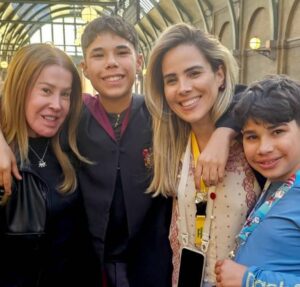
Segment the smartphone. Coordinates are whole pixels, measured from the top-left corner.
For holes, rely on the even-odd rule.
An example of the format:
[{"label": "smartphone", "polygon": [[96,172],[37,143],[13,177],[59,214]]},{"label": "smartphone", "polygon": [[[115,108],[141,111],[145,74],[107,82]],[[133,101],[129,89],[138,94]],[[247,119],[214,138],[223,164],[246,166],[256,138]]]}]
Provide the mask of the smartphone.
[{"label": "smartphone", "polygon": [[202,285],[204,275],[205,263],[205,255],[201,251],[192,249],[185,247],[182,250],[180,264],[179,274],[178,287],[201,287]]}]

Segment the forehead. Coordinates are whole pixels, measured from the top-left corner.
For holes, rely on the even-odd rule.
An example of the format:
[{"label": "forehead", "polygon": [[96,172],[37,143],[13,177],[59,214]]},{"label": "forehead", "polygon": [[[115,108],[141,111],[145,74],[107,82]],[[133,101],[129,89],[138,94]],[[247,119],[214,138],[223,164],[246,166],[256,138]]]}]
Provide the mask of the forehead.
[{"label": "forehead", "polygon": [[87,48],[87,53],[92,51],[95,49],[99,49],[108,50],[117,48],[121,46],[124,46],[134,50],[134,48],[133,44],[126,39],[114,33],[109,31],[105,31],[97,35],[96,37]]},{"label": "forehead", "polygon": [[263,129],[267,129],[272,126],[274,126],[273,124],[264,122],[260,120],[251,118],[249,118],[245,123],[243,129],[243,131],[250,130]]},{"label": "forehead", "polygon": [[73,76],[71,72],[67,69],[66,68],[59,65],[53,64],[55,65],[48,65],[44,67],[41,71],[36,77],[36,78],[32,83],[31,85],[47,84],[67,89],[67,88],[71,88],[73,80]]},{"label": "forehead", "polygon": [[287,122],[272,123],[263,121],[258,119],[253,119],[251,118],[247,120],[243,128],[244,133],[245,132],[250,131],[256,131],[254,132],[261,131],[259,132],[265,131],[269,131],[275,128],[282,126],[289,126],[298,125],[296,121],[294,120]]},{"label": "forehead", "polygon": [[169,50],[164,56],[162,60],[162,69],[165,70],[169,70],[170,68],[175,69],[178,67],[187,68],[192,65],[192,66],[197,65],[206,66],[210,66],[209,62],[208,61],[202,51],[196,46],[192,44],[181,44]]}]

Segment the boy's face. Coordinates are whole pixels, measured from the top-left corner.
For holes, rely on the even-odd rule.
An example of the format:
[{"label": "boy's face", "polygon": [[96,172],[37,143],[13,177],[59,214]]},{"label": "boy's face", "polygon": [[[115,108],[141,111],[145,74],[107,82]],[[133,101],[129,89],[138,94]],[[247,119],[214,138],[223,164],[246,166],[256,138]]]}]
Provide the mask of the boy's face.
[{"label": "boy's face", "polygon": [[287,179],[300,168],[300,146],[299,142],[300,136],[300,129],[295,120],[275,126],[268,123],[256,122],[251,119],[249,119],[246,123],[243,129],[243,144],[246,157],[249,163],[253,168],[272,181],[283,181]]},{"label": "boy's face", "polygon": [[136,51],[131,43],[125,39],[111,32],[103,32],[90,44],[86,51],[84,62],[81,64],[85,75],[91,82],[96,91],[100,94],[102,104],[108,112],[120,112],[128,107],[131,99],[133,85],[135,80],[136,72],[142,68],[142,59],[141,55],[137,55]]}]

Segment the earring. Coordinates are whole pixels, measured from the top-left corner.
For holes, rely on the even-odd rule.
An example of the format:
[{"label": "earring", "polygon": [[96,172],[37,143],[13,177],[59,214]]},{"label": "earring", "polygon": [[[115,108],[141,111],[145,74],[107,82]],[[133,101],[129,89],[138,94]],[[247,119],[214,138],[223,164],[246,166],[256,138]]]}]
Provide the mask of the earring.
[{"label": "earring", "polygon": [[225,89],[225,83],[224,83],[219,87],[219,91],[224,91]]}]

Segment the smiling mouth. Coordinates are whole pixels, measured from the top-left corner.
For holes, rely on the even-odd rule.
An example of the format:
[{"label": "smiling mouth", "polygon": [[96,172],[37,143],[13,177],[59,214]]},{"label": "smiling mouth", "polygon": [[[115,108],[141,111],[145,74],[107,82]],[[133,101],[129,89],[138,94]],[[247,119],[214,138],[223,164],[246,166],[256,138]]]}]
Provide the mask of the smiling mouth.
[{"label": "smiling mouth", "polygon": [[122,75],[118,75],[116,76],[111,76],[103,77],[103,80],[109,82],[114,82],[119,81],[125,77]]},{"label": "smiling mouth", "polygon": [[58,118],[59,117],[53,116],[42,116],[45,120],[52,121],[56,121]]},{"label": "smiling mouth", "polygon": [[275,159],[260,161],[255,162],[263,169],[271,169],[275,167],[280,159],[281,158],[277,158]]},{"label": "smiling mouth", "polygon": [[181,102],[180,105],[185,108],[193,107],[200,99],[202,97],[194,97],[196,98],[192,98],[188,100],[186,100]]}]

